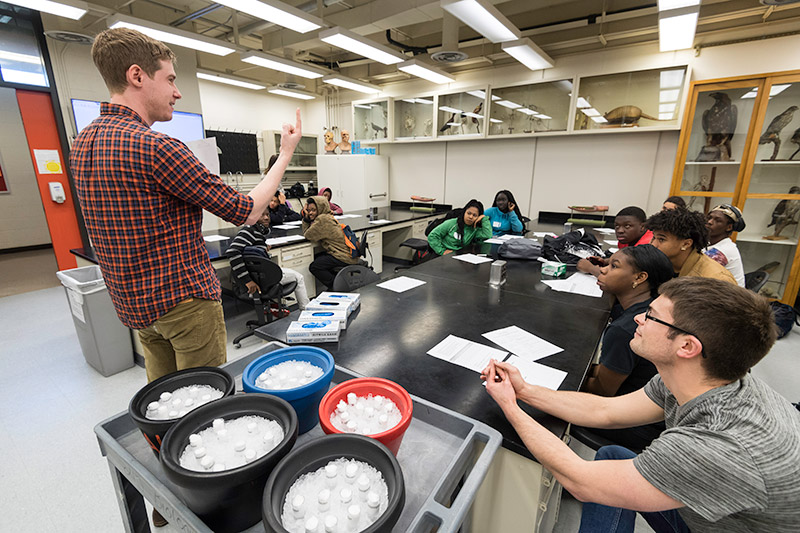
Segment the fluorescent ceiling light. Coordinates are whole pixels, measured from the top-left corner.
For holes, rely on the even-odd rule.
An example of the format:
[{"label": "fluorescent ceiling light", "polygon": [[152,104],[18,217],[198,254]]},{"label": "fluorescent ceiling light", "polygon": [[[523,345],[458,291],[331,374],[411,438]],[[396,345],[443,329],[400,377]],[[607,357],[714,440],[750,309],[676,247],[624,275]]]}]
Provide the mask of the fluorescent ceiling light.
[{"label": "fluorescent ceiling light", "polygon": [[516,110],[516,111],[521,112],[528,115],[537,115],[537,112],[533,110],[526,108],[522,107],[517,109]]},{"label": "fluorescent ceiling light", "polygon": [[676,103],[665,103],[659,105],[659,113],[674,113],[674,112],[676,108]]},{"label": "fluorescent ceiling light", "polygon": [[501,49],[516,59],[525,66],[534,71],[553,67],[555,62],[540,48],[528,38],[523,39],[509,42],[505,42],[501,44]]},{"label": "fluorescent ceiling light", "polygon": [[494,43],[498,43],[520,39],[521,34],[518,28],[513,24],[496,8],[486,0],[441,0],[441,7],[470,27]]},{"label": "fluorescent ceiling light", "polygon": [[[482,90],[475,90],[471,91],[467,91],[466,94],[468,94],[484,100],[486,99],[486,93]],[[501,97],[493,95],[492,93],[491,99],[494,101],[501,100]]]},{"label": "fluorescent ceiling light", "polygon": [[47,80],[44,74],[40,72],[32,72],[6,68],[2,68],[2,73],[3,81],[10,83],[14,83],[46,87],[48,86]]},{"label": "fluorescent ceiling light", "polygon": [[411,59],[411,60],[403,62],[398,65],[398,69],[407,73],[427,80],[439,84],[445,84],[455,81],[455,79],[441,70],[432,66],[427,65],[415,59]]},{"label": "fluorescent ceiling light", "polygon": [[578,97],[577,106],[577,108],[581,109],[586,108],[590,108],[592,107],[590,103],[583,97]]},{"label": "fluorescent ceiling light", "polygon": [[600,116],[591,116],[593,117],[589,117],[596,123],[607,123],[608,121],[604,117]]},{"label": "fluorescent ceiling light", "polygon": [[699,13],[699,6],[694,6],[659,12],[658,18],[659,26],[659,50],[663,52],[691,48],[693,44]]},{"label": "fluorescent ceiling light", "polygon": [[679,89],[669,89],[667,90],[661,90],[659,97],[659,102],[663,103],[672,102],[676,102],[678,98],[679,94]]},{"label": "fluorescent ceiling light", "polygon": [[462,126],[462,123],[458,122],[448,122],[447,125],[452,126]]},{"label": "fluorescent ceiling light", "polygon": [[13,52],[2,50],[0,50],[0,60],[5,60],[13,62],[30,64],[41,65],[42,62],[40,56],[31,54],[25,54]]},{"label": "fluorescent ceiling light", "polygon": [[552,119],[552,117],[544,114],[540,114],[536,117],[544,120],[548,119]]},{"label": "fluorescent ceiling light", "polygon": [[337,26],[319,33],[319,38],[323,41],[331,45],[357,54],[374,60],[387,65],[395,64],[404,61],[405,57],[398,52],[355,33]]},{"label": "fluorescent ceiling light", "polygon": [[4,0],[10,4],[75,20],[79,20],[82,16],[88,12],[89,5],[78,0],[59,0],[58,2],[47,0]]},{"label": "fluorescent ceiling light", "polygon": [[700,0],[658,0],[658,7],[659,11],[665,11],[684,7],[695,6],[700,6]]},{"label": "fluorescent ceiling light", "polygon": [[464,111],[459,109],[458,109],[447,106],[439,106],[439,110],[441,111],[453,113],[461,113]]},{"label": "fluorescent ceiling light", "polygon": [[786,84],[784,85],[774,85],[771,87],[769,95],[774,96],[780,93],[789,87],[790,87],[790,84]]},{"label": "fluorescent ceiling light", "polygon": [[242,61],[269,69],[299,76],[309,79],[315,79],[323,77],[328,71],[316,67],[277,56],[255,51],[252,51],[241,54]]},{"label": "fluorescent ceiling light", "polygon": [[214,73],[209,73],[198,71],[197,74],[197,78],[229,85],[255,90],[261,90],[267,87],[263,85],[260,85],[256,83],[219,75]]},{"label": "fluorescent ceiling light", "polygon": [[316,98],[316,96],[310,93],[293,89],[290,89],[278,87],[273,87],[268,89],[268,93],[304,100],[311,100]]},{"label": "fluorescent ceiling light", "polygon": [[684,74],[684,70],[669,70],[660,72],[660,89],[676,88],[680,88],[683,82]]},{"label": "fluorescent ceiling light", "polygon": [[122,15],[116,15],[109,18],[109,28],[127,28],[136,30],[155,39],[171,44],[221,56],[225,56],[235,51],[234,46],[228,43],[183,30]]},{"label": "fluorescent ceiling light", "polygon": [[580,110],[586,115],[590,117],[597,117],[602,115],[596,109],[592,108],[586,108]]},{"label": "fluorescent ceiling light", "polygon": [[523,107],[519,104],[515,103],[508,100],[501,100],[496,102],[499,105],[512,109],[517,109],[521,107]]},{"label": "fluorescent ceiling light", "polygon": [[354,104],[353,103],[354,107],[359,108],[371,110],[372,109],[372,105],[366,104]]},{"label": "fluorescent ceiling light", "polygon": [[673,119],[674,113],[670,113],[669,112],[665,113],[660,113],[659,116],[659,120],[669,120]]},{"label": "fluorescent ceiling light", "polygon": [[324,24],[322,20],[296,8],[275,0],[219,0],[218,3],[232,8],[243,13],[268,21],[300,33],[304,33],[321,28]]},{"label": "fluorescent ceiling light", "polygon": [[416,103],[415,99],[411,98],[407,98],[409,99],[402,99],[402,101],[409,103]]},{"label": "fluorescent ceiling light", "polygon": [[741,97],[742,99],[751,98],[755,98],[757,95],[757,88],[754,88],[747,93]]},{"label": "fluorescent ceiling light", "polygon": [[503,121],[498,119],[492,118],[490,118],[490,122],[493,123],[502,123]]},{"label": "fluorescent ceiling light", "polygon": [[373,94],[381,92],[380,88],[376,86],[337,74],[333,74],[328,76],[323,77],[322,81],[325,83],[356,91],[369,94]]},{"label": "fluorescent ceiling light", "polygon": [[422,98],[415,98],[414,101],[416,103],[422,104],[431,105],[434,103],[433,100],[429,100]]},{"label": "fluorescent ceiling light", "polygon": [[483,117],[484,116],[473,112],[466,112],[462,114],[471,118],[482,119]]}]

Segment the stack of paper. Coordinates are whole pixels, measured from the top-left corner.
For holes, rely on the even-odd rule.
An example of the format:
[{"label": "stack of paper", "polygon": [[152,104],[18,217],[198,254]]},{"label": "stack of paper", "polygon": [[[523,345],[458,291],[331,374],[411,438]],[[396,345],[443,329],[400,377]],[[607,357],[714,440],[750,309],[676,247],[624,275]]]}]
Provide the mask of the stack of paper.
[{"label": "stack of paper", "polygon": [[548,285],[552,289],[561,292],[565,292],[583,295],[593,297],[602,297],[602,291],[597,285],[597,280],[593,275],[577,272],[565,280],[542,280],[542,283]]},{"label": "stack of paper", "polygon": [[493,260],[490,258],[473,254],[462,254],[460,255],[453,255],[453,258],[461,261],[473,264],[480,264],[486,262],[490,262]]}]

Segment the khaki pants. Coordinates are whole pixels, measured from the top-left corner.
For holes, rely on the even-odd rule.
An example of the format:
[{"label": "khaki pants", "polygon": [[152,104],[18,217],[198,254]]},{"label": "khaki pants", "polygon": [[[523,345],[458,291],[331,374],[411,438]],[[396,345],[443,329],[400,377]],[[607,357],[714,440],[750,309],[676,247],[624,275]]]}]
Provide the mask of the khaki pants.
[{"label": "khaki pants", "polygon": [[219,366],[227,361],[227,338],[221,302],[195,298],[191,298],[181,302],[146,328],[139,330],[138,334],[143,347],[148,382],[170,373],[187,368],[206,366]]}]

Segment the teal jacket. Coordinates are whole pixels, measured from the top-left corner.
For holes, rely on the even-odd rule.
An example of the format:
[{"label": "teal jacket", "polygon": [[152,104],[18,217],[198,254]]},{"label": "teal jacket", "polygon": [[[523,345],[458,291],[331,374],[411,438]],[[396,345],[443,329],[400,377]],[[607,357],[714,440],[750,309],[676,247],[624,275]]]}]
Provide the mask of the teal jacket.
[{"label": "teal jacket", "polygon": [[483,212],[491,221],[491,225],[494,236],[500,236],[508,234],[514,234],[518,235],[522,233],[523,229],[523,225],[515,211],[504,213],[497,207],[490,207]]},{"label": "teal jacket", "polygon": [[442,255],[448,250],[459,250],[476,239],[481,241],[492,237],[491,223],[488,217],[484,217],[477,227],[465,226],[464,231],[463,242],[458,232],[458,219],[449,219],[438,226],[428,235],[428,242],[430,246],[437,254]]}]

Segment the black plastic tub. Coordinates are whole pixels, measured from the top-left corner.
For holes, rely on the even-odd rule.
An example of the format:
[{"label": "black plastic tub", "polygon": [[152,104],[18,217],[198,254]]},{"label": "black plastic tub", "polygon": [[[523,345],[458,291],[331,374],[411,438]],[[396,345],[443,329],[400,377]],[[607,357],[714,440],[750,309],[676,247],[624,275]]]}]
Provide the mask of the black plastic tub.
[{"label": "black plastic tub", "polygon": [[[203,406],[187,414],[168,431],[162,444],[160,457],[162,466],[167,477],[175,486],[178,495],[194,513],[198,515],[212,530],[219,533],[239,531],[249,528],[261,520],[261,498],[267,479],[276,466],[292,448],[298,436],[298,420],[294,409],[285,400],[266,394],[238,394]],[[284,438],[271,452],[253,462],[240,467],[220,472],[199,472],[186,469],[179,465],[180,455],[189,443],[189,436],[211,426],[215,418],[231,419],[249,415],[255,415],[274,420],[283,428]]]},{"label": "black plastic tub", "polygon": [[311,441],[297,448],[284,458],[271,474],[264,489],[262,506],[263,524],[267,532],[287,533],[281,521],[282,510],[286,495],[293,484],[303,474],[315,471],[323,467],[329,462],[343,457],[368,463],[381,472],[388,488],[388,505],[386,511],[369,527],[362,532],[371,533],[390,532],[398,520],[405,504],[405,488],[402,470],[397,460],[390,450],[378,441],[365,436],[353,434],[332,434]]},{"label": "black plastic tub", "polygon": [[148,420],[145,415],[148,403],[158,399],[162,392],[171,392],[181,387],[195,385],[208,385],[223,391],[223,398],[235,394],[235,379],[226,371],[216,367],[197,367],[182,370],[163,376],[151,382],[141,389],[133,396],[128,409],[130,415],[145,437],[154,453],[158,456],[165,434],[180,418],[164,420]]}]

